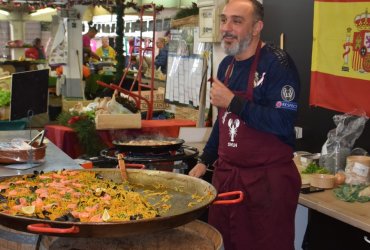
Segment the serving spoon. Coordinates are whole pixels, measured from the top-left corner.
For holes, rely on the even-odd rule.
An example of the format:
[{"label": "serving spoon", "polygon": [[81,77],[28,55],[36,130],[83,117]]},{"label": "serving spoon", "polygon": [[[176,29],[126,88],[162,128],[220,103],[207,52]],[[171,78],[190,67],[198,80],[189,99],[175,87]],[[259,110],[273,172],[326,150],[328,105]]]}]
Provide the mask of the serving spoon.
[{"label": "serving spoon", "polygon": [[127,174],[126,167],[123,154],[117,154],[118,164],[121,174],[122,179],[123,181],[127,181],[128,179]]}]

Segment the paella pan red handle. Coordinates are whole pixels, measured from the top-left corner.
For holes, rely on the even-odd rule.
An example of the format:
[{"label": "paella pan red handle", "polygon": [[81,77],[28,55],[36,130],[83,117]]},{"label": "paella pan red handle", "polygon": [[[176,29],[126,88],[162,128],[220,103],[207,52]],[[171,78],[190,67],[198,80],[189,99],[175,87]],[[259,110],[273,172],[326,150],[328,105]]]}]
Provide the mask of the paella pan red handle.
[{"label": "paella pan red handle", "polygon": [[[145,165],[144,164],[128,163],[126,164],[126,168],[142,169],[145,169]],[[119,168],[118,164],[117,167],[118,168]]]},{"label": "paella pan red handle", "polygon": [[31,224],[27,226],[27,230],[31,232],[38,233],[54,233],[63,234],[70,233],[74,233],[76,234],[80,232],[79,227],[75,226],[71,226],[70,228],[52,228],[49,224],[39,223],[37,224]]},{"label": "paella pan red handle", "polygon": [[230,191],[232,192],[227,192],[218,194],[217,197],[218,198],[223,198],[225,197],[238,195],[238,198],[229,200],[218,200],[213,202],[212,204],[214,205],[218,205],[223,204],[221,205],[229,204],[233,204],[240,203],[244,198],[244,193],[241,191]]}]

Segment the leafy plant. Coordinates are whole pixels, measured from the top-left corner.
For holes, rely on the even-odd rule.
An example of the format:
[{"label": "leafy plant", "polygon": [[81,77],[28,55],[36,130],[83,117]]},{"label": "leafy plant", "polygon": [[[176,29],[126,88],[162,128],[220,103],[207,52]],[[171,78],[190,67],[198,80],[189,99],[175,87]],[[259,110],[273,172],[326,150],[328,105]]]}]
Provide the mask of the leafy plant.
[{"label": "leafy plant", "polygon": [[98,155],[101,150],[105,147],[99,136],[96,131],[94,119],[96,114],[92,111],[81,114],[77,112],[63,112],[58,116],[57,120],[60,125],[71,127],[75,131],[82,147],[86,155],[90,156],[94,156]]},{"label": "leafy plant", "polygon": [[10,91],[2,90],[0,88],[0,107],[6,106],[10,104],[11,99],[11,95]]},{"label": "leafy plant", "polygon": [[194,15],[199,15],[199,9],[196,3],[192,2],[192,6],[187,8],[180,9],[176,14],[174,18],[175,20]]}]

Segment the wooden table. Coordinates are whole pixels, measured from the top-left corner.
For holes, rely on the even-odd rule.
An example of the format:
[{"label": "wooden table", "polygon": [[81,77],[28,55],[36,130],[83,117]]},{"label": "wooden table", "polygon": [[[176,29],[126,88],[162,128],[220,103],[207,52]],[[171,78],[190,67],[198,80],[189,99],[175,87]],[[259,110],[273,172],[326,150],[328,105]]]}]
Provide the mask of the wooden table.
[{"label": "wooden table", "polygon": [[299,199],[299,203],[307,207],[318,211],[329,216],[370,233],[370,203],[361,203],[357,202],[351,203],[342,201],[336,198],[332,190],[326,190],[326,191],[317,193],[307,194],[301,194]]},{"label": "wooden table", "polygon": [[301,194],[299,198],[299,203],[303,206],[309,208],[308,213],[308,223],[305,235],[304,245],[310,249],[325,249],[348,250],[346,249],[366,250],[370,249],[370,202],[364,203],[355,202],[351,203],[339,200],[335,196],[332,190],[325,190],[324,192],[305,194]]}]

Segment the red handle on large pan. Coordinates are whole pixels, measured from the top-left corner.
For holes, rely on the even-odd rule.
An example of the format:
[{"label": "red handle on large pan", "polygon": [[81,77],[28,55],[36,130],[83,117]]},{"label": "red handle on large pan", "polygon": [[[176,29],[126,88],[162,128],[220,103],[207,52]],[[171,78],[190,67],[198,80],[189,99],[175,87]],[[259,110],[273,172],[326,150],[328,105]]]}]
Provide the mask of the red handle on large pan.
[{"label": "red handle on large pan", "polygon": [[27,230],[31,232],[40,233],[56,233],[60,234],[73,233],[79,233],[79,227],[75,226],[73,226],[69,228],[53,228],[48,224],[38,223],[40,224],[31,224],[27,226]]},{"label": "red handle on large pan", "polygon": [[[145,165],[144,164],[128,163],[126,164],[126,168],[130,168],[141,169],[145,169]],[[118,164],[116,168],[119,168]]]},{"label": "red handle on large pan", "polygon": [[244,198],[244,193],[241,191],[230,191],[232,192],[227,192],[218,194],[217,197],[217,198],[226,197],[230,196],[239,195],[239,197],[235,199],[227,200],[218,200],[213,202],[212,204],[214,205],[218,205],[223,204],[221,205],[229,204],[233,204],[240,203]]}]

